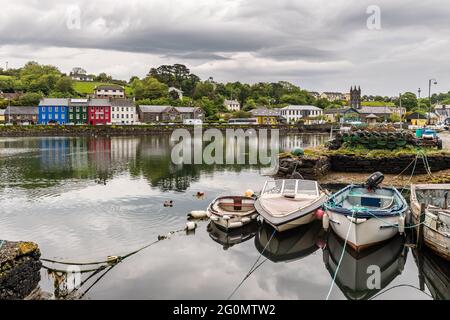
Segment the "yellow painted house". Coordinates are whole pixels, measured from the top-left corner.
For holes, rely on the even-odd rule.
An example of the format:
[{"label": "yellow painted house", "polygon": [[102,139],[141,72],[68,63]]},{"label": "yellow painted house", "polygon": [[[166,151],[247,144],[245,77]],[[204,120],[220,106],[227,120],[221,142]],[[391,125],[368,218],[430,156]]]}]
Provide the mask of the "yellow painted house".
[{"label": "yellow painted house", "polygon": [[258,108],[250,111],[252,115],[252,117],[257,119],[257,123],[261,125],[275,125],[280,123],[281,122],[281,118],[280,111],[279,109]]},{"label": "yellow painted house", "polygon": [[5,113],[5,109],[0,109],[0,123],[4,123],[6,122]]},{"label": "yellow painted house", "polygon": [[425,115],[415,112],[407,116],[407,120],[411,123],[412,126],[424,126],[427,124],[428,120],[428,119]]}]

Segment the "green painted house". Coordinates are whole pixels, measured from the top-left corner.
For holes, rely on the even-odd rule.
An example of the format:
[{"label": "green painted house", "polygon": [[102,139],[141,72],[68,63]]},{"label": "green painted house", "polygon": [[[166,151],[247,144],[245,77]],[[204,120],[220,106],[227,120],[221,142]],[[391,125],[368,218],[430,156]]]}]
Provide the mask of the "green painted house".
[{"label": "green painted house", "polygon": [[88,122],[88,108],[89,100],[87,99],[70,99],[69,102],[68,121],[69,123],[80,124],[87,124]]}]

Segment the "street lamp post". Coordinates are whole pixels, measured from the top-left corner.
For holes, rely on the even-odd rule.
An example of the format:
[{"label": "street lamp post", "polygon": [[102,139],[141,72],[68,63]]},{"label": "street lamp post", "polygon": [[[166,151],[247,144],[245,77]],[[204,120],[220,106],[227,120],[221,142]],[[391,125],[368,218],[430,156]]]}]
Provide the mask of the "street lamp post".
[{"label": "street lamp post", "polygon": [[428,121],[429,126],[431,123],[431,88],[432,84],[437,85],[437,80],[433,78],[434,79],[429,79],[429,104]]}]

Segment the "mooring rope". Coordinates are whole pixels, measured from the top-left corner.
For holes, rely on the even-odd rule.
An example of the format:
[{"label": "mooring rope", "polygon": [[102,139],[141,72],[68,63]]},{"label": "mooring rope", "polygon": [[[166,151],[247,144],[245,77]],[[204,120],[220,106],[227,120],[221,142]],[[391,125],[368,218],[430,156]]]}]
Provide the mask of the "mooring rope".
[{"label": "mooring rope", "polygon": [[[341,264],[342,263],[345,252],[346,247],[348,242],[348,239],[350,235],[350,231],[352,227],[353,223],[351,220],[350,223],[345,240],[342,250],[342,251],[335,273],[333,277],[332,282],[327,295],[326,298],[327,302],[328,301],[335,283]],[[353,209],[352,214],[352,220],[354,217],[355,211]]]},{"label": "mooring rope", "polygon": [[172,235],[187,230],[185,229],[179,229],[181,230],[173,231],[169,232],[167,236],[158,236],[158,239],[144,246],[125,255],[121,256],[111,256],[111,259],[103,260],[99,261],[85,262],[61,261],[51,259],[43,258],[39,259],[42,261],[56,264],[65,265],[85,266],[92,265],[109,264],[113,264],[118,263],[132,255],[133,255],[160,242],[168,238]]},{"label": "mooring rope", "polygon": [[228,297],[227,300],[230,300],[232,297],[242,285],[245,281],[248,277],[249,278],[252,273],[258,269],[261,265],[267,261],[267,259],[266,259],[258,265],[257,265],[263,254],[269,245],[274,236],[276,232],[276,230],[274,230],[266,245],[261,252],[252,266],[248,272],[244,277],[240,283],[238,285]]}]

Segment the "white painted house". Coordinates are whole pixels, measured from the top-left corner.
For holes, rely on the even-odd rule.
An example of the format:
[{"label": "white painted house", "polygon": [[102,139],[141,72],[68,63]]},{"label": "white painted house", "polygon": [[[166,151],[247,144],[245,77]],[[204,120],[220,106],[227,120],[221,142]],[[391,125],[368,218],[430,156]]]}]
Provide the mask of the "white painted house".
[{"label": "white painted house", "polygon": [[238,101],[234,100],[225,100],[224,103],[224,105],[228,111],[233,111],[231,112],[238,111],[241,109],[240,103]]},{"label": "white painted house", "polygon": [[281,116],[287,120],[287,123],[295,123],[302,119],[319,117],[323,115],[323,110],[315,106],[309,105],[290,105],[281,109]]},{"label": "white painted house", "polygon": [[138,116],[137,112],[136,107],[133,100],[129,99],[110,99],[111,107],[111,123],[117,125],[130,125],[138,123]]},{"label": "white painted house", "polygon": [[98,98],[125,98],[125,91],[123,87],[118,85],[100,85],[95,88],[95,97]]}]

